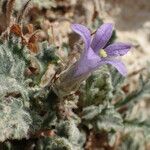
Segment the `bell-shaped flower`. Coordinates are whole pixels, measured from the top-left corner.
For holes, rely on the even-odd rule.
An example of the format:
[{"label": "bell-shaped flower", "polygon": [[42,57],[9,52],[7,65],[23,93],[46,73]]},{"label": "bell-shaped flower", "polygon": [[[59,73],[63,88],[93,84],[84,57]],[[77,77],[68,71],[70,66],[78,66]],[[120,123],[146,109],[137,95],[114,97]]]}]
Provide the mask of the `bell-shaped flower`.
[{"label": "bell-shaped flower", "polygon": [[82,54],[81,55],[79,60],[64,72],[60,75],[59,79],[55,84],[54,89],[57,94],[58,95],[62,97],[68,94],[73,91],[76,91],[80,85],[82,81],[86,79],[89,75],[89,74],[97,69],[101,66],[105,64],[109,64],[113,65],[124,77],[127,74],[126,69],[123,63],[119,60],[116,57],[124,55],[128,52],[131,47],[131,45],[122,43],[116,43],[108,45],[108,43],[112,35],[113,29],[113,28],[112,24],[106,23],[108,24],[103,24],[97,31],[95,35],[92,40],[90,31],[85,26],[78,24],[74,24],[73,23],[72,28],[75,32],[81,36],[84,41],[84,49]]}]

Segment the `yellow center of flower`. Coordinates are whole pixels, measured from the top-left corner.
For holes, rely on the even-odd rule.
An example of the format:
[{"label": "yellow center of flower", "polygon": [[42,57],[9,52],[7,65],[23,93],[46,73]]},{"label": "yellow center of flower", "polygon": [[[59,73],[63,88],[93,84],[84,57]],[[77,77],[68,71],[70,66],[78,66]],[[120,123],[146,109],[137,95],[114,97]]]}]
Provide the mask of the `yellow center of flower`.
[{"label": "yellow center of flower", "polygon": [[100,56],[104,58],[107,57],[107,53],[104,49],[100,49],[99,54]]}]

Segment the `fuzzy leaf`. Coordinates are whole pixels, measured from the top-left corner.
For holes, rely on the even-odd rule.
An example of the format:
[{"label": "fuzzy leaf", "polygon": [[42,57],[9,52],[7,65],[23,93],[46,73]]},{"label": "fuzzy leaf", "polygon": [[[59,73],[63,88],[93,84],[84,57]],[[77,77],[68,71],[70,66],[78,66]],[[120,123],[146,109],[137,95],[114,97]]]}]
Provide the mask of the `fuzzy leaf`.
[{"label": "fuzzy leaf", "polygon": [[[123,121],[121,115],[117,112],[115,110],[113,106],[109,106],[105,107],[100,105],[99,106],[90,106],[86,108],[83,109],[82,117],[84,124],[86,124],[89,128],[93,128],[97,131],[104,130],[108,131],[122,129],[123,125]],[[95,107],[95,109],[93,108]]]},{"label": "fuzzy leaf", "polygon": [[6,140],[7,139],[21,139],[25,137],[27,137],[28,131],[32,122],[31,116],[30,115],[25,109],[23,105],[23,103],[21,99],[16,99],[11,97],[3,99],[6,101],[0,101],[0,121],[0,140],[1,142]]}]

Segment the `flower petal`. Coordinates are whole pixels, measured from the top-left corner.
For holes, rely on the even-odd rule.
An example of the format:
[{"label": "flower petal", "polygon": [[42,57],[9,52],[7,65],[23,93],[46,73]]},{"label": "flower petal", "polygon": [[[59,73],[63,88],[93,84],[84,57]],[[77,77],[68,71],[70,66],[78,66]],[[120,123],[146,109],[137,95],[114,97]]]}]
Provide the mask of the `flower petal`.
[{"label": "flower petal", "polygon": [[72,24],[72,26],[71,26],[73,31],[80,35],[83,39],[85,43],[85,49],[88,50],[90,46],[91,41],[91,37],[90,32],[87,27],[84,26],[80,24]]},{"label": "flower petal", "polygon": [[94,52],[92,48],[89,48],[87,52],[82,56],[81,57],[79,61],[77,62],[75,70],[76,70],[75,72],[75,76],[86,75],[93,71],[98,67],[101,60],[101,58],[96,54]]},{"label": "flower petal", "polygon": [[91,46],[93,50],[94,50],[97,54],[99,50],[103,48],[104,48],[104,47],[107,43],[111,37],[112,36],[113,28],[112,24],[108,23],[107,23],[105,24],[104,24],[101,26],[100,27],[97,31],[92,41],[92,42]]},{"label": "flower petal", "polygon": [[105,49],[109,57],[110,56],[120,56],[124,55],[130,50],[131,46],[132,45],[121,43],[116,43],[112,44],[106,47]]},{"label": "flower petal", "polygon": [[125,66],[121,61],[117,60],[106,59],[101,61],[101,65],[104,64],[110,64],[116,68],[120,73],[121,74],[124,76],[128,75],[127,74],[127,71]]}]

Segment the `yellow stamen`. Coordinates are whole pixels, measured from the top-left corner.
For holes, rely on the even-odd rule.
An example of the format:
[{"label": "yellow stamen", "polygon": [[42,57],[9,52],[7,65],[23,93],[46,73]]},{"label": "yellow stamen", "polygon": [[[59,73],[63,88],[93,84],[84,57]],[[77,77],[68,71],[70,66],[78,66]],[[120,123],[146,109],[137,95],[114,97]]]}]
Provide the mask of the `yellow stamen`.
[{"label": "yellow stamen", "polygon": [[107,58],[107,53],[104,49],[100,49],[99,54],[100,56],[105,58],[106,56]]}]

